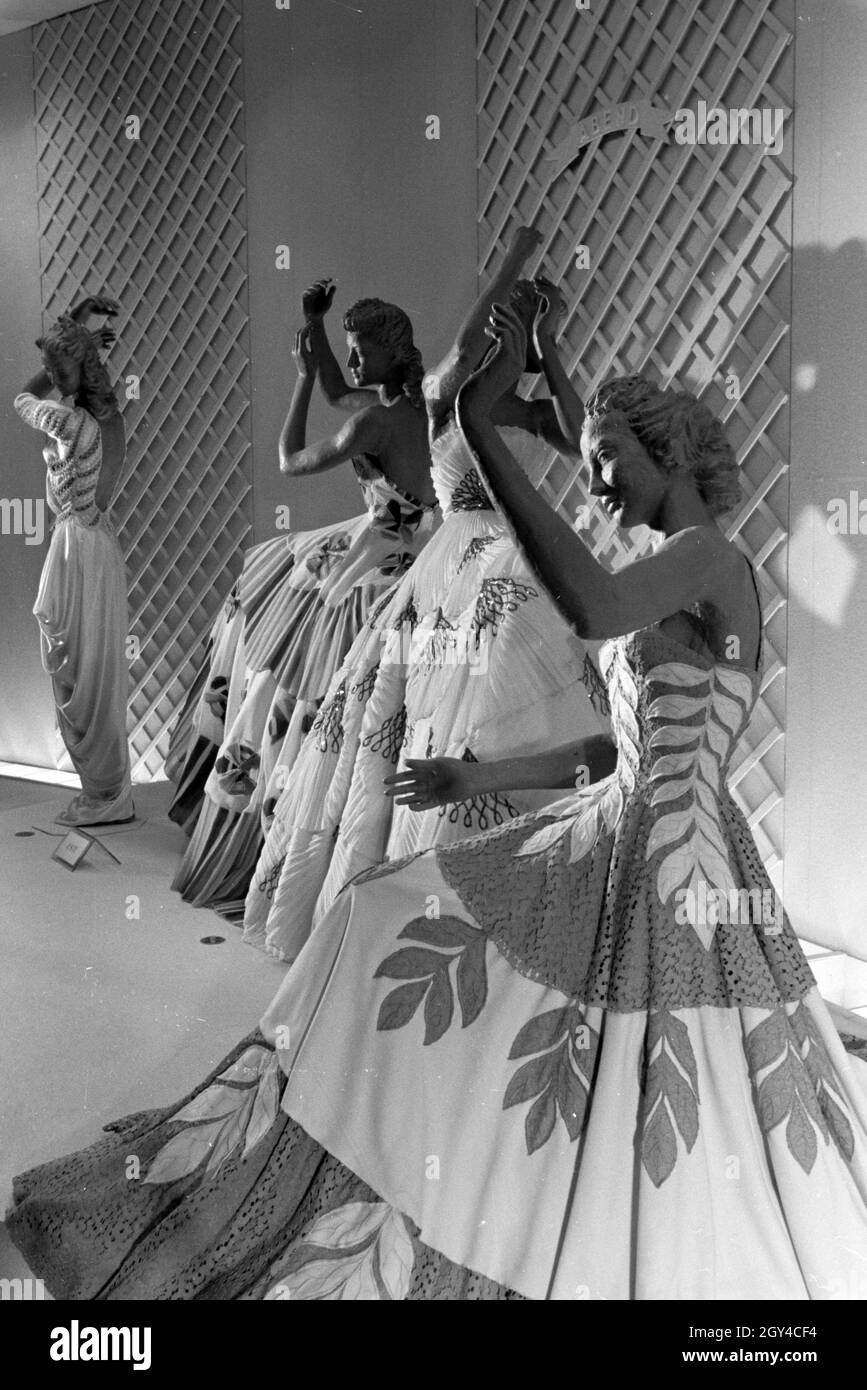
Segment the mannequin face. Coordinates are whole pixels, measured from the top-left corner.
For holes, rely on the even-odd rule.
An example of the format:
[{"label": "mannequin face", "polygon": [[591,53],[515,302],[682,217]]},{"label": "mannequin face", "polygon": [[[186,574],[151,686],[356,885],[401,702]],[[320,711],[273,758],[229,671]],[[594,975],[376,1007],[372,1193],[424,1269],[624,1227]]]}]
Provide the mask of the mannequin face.
[{"label": "mannequin face", "polygon": [[347,364],[355,387],[377,386],[388,380],[394,373],[396,364],[392,353],[386,348],[367,337],[348,331],[346,337],[348,351]]},{"label": "mannequin face", "polygon": [[660,517],[672,476],[657,465],[633,433],[621,412],[612,412],[586,425],[582,434],[582,455],[590,470],[590,493],[599,498],[606,513],[623,529],[644,525],[660,530]]},{"label": "mannequin face", "polygon": [[43,354],[43,364],[54,385],[60,392],[62,396],[72,396],[79,390],[81,379],[81,366],[68,357],[64,356],[56,356],[51,363]]}]

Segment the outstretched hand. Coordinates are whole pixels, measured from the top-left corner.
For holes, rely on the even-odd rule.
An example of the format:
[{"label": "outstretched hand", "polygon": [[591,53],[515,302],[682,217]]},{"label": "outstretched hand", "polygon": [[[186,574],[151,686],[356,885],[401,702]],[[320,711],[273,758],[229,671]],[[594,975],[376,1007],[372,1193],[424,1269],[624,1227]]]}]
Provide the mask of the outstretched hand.
[{"label": "outstretched hand", "polygon": [[306,323],[311,323],[323,318],[331,307],[336,291],[336,284],[329,276],[316,282],[305,291],[302,296],[302,309]]},{"label": "outstretched hand", "polygon": [[457,758],[442,757],[430,759],[406,759],[406,770],[385,778],[386,796],[393,798],[396,805],[406,805],[411,809],[418,812],[442,805],[466,800],[472,793],[469,785],[471,764]]}]

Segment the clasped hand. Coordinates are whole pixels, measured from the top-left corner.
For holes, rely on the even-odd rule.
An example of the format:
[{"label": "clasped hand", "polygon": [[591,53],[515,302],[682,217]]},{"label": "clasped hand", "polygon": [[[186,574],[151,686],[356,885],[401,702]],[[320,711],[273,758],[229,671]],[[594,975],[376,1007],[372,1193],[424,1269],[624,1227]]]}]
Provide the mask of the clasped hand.
[{"label": "clasped hand", "polygon": [[295,344],[292,355],[300,379],[315,375],[318,365],[318,356],[313,341],[309,323],[296,332]]},{"label": "clasped hand", "polygon": [[493,345],[479,368],[466,382],[460,393],[465,403],[470,398],[487,410],[505,394],[516,386],[525,369],[527,349],[527,332],[519,315],[510,306],[494,303],[484,333],[493,340]]},{"label": "clasped hand", "polygon": [[93,315],[117,316],[121,308],[117,301],[107,296],[100,296],[88,296],[70,310],[70,316],[78,322],[85,324],[88,318]]},{"label": "clasped hand", "polygon": [[336,284],[329,276],[317,281],[302,294],[302,310],[306,322],[310,323],[323,318],[331,307],[336,291]]}]

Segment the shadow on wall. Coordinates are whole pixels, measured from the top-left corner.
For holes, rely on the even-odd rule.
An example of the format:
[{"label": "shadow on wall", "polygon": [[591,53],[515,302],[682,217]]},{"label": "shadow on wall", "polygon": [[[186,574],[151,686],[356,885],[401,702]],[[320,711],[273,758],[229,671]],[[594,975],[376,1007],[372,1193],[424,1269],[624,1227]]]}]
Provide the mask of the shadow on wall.
[{"label": "shadow on wall", "polygon": [[862,562],[867,555],[867,351],[863,333],[867,318],[867,242],[851,238],[835,249],[814,245],[794,249],[792,262],[795,304],[792,346],[790,493],[790,609],[806,608],[819,625],[847,634],[860,630],[867,612],[867,573]]}]

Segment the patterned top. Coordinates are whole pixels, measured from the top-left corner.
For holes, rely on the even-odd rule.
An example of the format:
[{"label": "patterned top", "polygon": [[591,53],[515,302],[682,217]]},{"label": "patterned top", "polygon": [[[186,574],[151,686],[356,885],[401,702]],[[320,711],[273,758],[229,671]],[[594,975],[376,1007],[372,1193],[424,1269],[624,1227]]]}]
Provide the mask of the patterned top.
[{"label": "patterned top", "polygon": [[[601,672],[607,683],[619,760],[612,775],[490,835],[483,861],[463,843],[438,848],[437,860],[445,879],[519,972],[583,1001],[617,1011],[711,1007],[777,1007],[781,991],[789,1001],[801,998],[816,984],[727,782],[732,759],[760,691],[760,675],[745,665],[697,652],[655,626],[607,642],[600,651]],[[595,931],[575,930],[584,922],[594,922]]]},{"label": "patterned top", "polygon": [[[456,421],[452,421],[431,443],[432,475],[435,490],[444,514],[461,511],[495,509],[476,468],[475,458]],[[496,430],[533,484],[537,484],[540,467],[550,450],[544,441],[516,426],[498,426]]]},{"label": "patterned top", "polygon": [[410,549],[415,542],[416,532],[430,530],[437,503],[426,504],[391,480],[385,473],[377,457],[367,452],[352,459],[353,468],[361,486],[367,508],[370,525],[373,530]]},{"label": "patterned top", "polygon": [[74,516],[86,526],[96,525],[102,514],[94,501],[102,460],[101,434],[97,421],[84,408],[66,405],[50,399],[42,400],[30,393],[24,392],[15,397],[14,408],[25,423],[47,434],[50,442],[42,451],[48,470],[46,490],[49,505],[59,518]]}]

